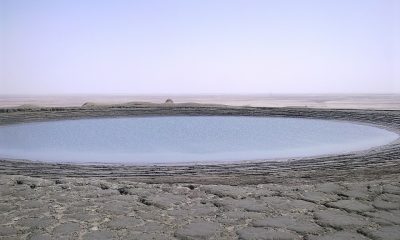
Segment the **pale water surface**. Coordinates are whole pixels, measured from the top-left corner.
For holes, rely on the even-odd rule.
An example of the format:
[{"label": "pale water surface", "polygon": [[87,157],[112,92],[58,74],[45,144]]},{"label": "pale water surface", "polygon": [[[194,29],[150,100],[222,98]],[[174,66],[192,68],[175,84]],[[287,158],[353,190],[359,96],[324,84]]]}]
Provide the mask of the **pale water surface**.
[{"label": "pale water surface", "polygon": [[246,160],[272,160],[351,152],[365,149],[390,143],[398,138],[397,134],[386,130],[370,126],[338,121],[285,118],[255,117],[134,117],[132,118],[113,118],[74,120],[19,124],[0,127],[0,157],[58,162],[89,163],[93,162],[100,163],[153,164],[207,162],[224,162]]}]

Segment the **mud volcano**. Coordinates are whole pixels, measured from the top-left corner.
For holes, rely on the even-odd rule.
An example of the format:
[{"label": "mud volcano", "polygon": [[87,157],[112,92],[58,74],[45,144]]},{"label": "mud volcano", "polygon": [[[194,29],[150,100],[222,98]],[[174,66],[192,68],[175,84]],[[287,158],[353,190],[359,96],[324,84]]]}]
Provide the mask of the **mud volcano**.
[{"label": "mud volcano", "polygon": [[343,121],[272,117],[224,116],[165,116],[163,117],[146,117],[110,118],[69,120],[9,125],[0,127],[0,156],[15,159],[25,159],[52,162],[87,163],[147,164],[212,163],[250,161],[286,160],[290,158],[297,158],[331,154],[340,154],[363,150],[390,143],[398,138],[397,134],[380,128]]}]

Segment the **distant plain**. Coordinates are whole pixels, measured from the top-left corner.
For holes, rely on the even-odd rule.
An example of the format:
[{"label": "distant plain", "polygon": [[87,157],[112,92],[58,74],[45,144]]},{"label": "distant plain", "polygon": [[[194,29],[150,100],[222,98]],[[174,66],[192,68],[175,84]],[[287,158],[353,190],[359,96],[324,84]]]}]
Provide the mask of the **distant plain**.
[{"label": "distant plain", "polygon": [[31,95],[0,95],[0,107],[15,107],[23,105],[32,105],[53,107],[58,106],[64,107],[69,106],[80,106],[87,102],[91,102],[99,104],[117,104],[131,102],[144,102],[163,103],[166,99],[170,98],[176,103],[180,103],[191,102],[207,104],[218,104],[238,106],[269,107],[299,107],[322,108],[355,109],[369,109],[400,110],[400,94],[359,94],[355,95],[345,94],[327,94],[323,95],[319,94],[296,94],[289,94],[249,95],[241,95],[65,95],[53,96],[39,95],[35,96]]}]

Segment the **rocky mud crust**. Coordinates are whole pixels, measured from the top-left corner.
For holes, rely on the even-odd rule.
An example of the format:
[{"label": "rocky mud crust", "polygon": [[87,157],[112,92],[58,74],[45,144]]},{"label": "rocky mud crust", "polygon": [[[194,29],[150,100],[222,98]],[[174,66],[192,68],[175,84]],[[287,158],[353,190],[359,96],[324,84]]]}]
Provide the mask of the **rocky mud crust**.
[{"label": "rocky mud crust", "polygon": [[83,178],[63,178],[47,179],[35,177],[1,175],[0,180],[0,239],[182,239],[272,239],[276,240],[285,239],[400,239],[400,177],[390,180],[365,181],[360,183],[348,182],[291,185],[273,184],[262,184],[239,186],[191,184],[180,183],[168,184],[154,184],[142,183],[120,179],[105,179],[97,177]]},{"label": "rocky mud crust", "polygon": [[[395,143],[371,150],[351,154],[302,159],[293,161],[173,166],[126,166],[53,164],[7,159],[0,160],[0,239],[312,239],[400,239],[400,142]],[[128,105],[90,106],[78,108],[28,108],[0,109],[0,125],[37,121],[99,117],[170,115],[230,115],[296,117],[356,121],[376,125],[398,131],[400,127],[400,111],[310,109],[306,108],[262,108],[185,104],[132,104]]]}]

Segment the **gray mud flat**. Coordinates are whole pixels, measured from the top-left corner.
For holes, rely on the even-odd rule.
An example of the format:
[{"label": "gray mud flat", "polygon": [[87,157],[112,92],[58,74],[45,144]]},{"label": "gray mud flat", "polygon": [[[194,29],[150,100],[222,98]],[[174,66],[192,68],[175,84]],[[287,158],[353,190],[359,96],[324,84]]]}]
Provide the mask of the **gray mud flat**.
[{"label": "gray mud flat", "polygon": [[1,175],[0,180],[1,208],[0,219],[0,239],[164,239],[399,239],[400,219],[400,178],[374,181],[287,185],[283,184],[261,184],[237,186],[175,183],[171,184],[152,184],[116,179],[65,177],[54,179],[36,177]]},{"label": "gray mud flat", "polygon": [[[4,159],[0,161],[0,239],[400,239],[400,144],[396,143],[367,151],[342,155],[303,159],[293,161],[181,166],[120,166],[52,164]],[[227,115],[295,117],[346,120],[372,124],[400,131],[400,111],[307,109],[303,108],[262,108],[183,104],[131,104],[127,105],[95,106],[60,108],[26,108],[0,109],[0,124],[11,124],[24,122],[101,117],[168,115]]]}]

